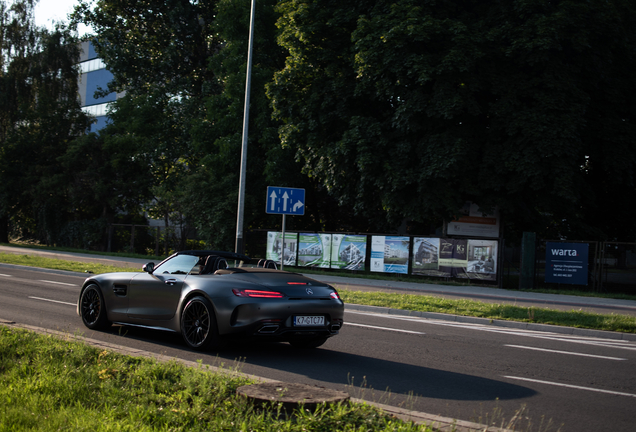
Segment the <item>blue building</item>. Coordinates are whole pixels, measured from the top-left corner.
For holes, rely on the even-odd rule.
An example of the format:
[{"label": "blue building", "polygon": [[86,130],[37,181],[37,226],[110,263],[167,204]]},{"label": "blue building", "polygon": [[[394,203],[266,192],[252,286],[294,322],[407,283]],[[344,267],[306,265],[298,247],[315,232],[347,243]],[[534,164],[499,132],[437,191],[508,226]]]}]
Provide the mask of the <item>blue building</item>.
[{"label": "blue building", "polygon": [[110,104],[121,96],[125,93],[111,93],[104,97],[98,98],[95,97],[95,92],[100,89],[107,89],[109,82],[113,79],[113,75],[106,69],[106,65],[98,56],[93,46],[90,42],[86,41],[81,43],[80,67],[79,90],[81,106],[84,111],[97,119],[97,122],[91,125],[90,132],[97,132],[107,124],[108,117],[107,112]]}]

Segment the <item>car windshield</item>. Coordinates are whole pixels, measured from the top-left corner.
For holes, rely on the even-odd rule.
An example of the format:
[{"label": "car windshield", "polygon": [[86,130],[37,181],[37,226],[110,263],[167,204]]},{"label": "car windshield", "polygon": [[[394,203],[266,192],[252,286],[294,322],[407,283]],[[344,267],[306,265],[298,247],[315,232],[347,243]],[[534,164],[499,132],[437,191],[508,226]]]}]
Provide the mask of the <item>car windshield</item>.
[{"label": "car windshield", "polygon": [[199,263],[199,257],[190,255],[177,255],[168,260],[161,264],[155,269],[153,273],[158,274],[186,274],[190,273],[193,268]]}]

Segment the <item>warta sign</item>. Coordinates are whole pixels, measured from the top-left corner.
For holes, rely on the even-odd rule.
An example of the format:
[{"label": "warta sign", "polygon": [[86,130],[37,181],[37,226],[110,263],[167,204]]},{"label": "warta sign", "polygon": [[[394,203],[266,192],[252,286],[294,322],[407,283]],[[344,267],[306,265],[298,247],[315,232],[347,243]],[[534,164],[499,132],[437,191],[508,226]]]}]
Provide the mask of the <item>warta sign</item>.
[{"label": "warta sign", "polygon": [[588,285],[588,257],[589,243],[574,243],[546,242],[546,252],[545,283],[561,283],[577,285]]}]

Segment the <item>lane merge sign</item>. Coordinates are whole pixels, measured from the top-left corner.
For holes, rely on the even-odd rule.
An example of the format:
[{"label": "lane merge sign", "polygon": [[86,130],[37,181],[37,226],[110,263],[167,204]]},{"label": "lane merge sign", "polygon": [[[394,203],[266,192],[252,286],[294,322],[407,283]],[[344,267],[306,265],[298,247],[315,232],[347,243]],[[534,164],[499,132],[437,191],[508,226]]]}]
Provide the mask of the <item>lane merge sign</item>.
[{"label": "lane merge sign", "polygon": [[304,215],[305,207],[305,189],[280,187],[274,186],[268,186],[267,190],[266,213],[273,214]]}]

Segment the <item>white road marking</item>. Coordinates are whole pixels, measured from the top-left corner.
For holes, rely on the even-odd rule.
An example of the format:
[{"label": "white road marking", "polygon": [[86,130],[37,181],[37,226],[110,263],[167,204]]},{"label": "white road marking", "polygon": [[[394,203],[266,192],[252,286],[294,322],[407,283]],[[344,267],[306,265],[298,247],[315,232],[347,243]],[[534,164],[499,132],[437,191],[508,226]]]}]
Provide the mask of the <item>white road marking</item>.
[{"label": "white road marking", "polygon": [[30,296],[27,298],[34,299],[44,301],[52,302],[57,303],[74,306],[76,306],[76,303],[72,303],[55,300],[37,297]]},{"label": "white road marking", "polygon": [[636,343],[627,341],[610,340],[598,338],[536,331],[519,329],[512,329],[501,327],[488,326],[480,324],[460,323],[444,321],[418,317],[396,316],[383,314],[364,312],[359,312],[347,310],[346,314],[356,314],[398,320],[443,326],[490,332],[511,335],[529,337],[554,341],[567,342],[589,345],[598,346],[636,351]]},{"label": "white road marking", "polygon": [[2,274],[0,274],[0,276],[7,277],[12,277],[12,275]]},{"label": "white road marking", "polygon": [[71,286],[77,286],[79,285],[73,284],[60,282],[47,280],[38,280],[41,282],[56,284],[60,285]]},{"label": "white road marking", "polygon": [[390,328],[376,326],[366,325],[348,322],[346,322],[347,327],[348,326],[355,326],[368,328],[399,332],[403,333],[416,334],[426,334],[422,332],[421,332],[406,330]]},{"label": "white road marking", "polygon": [[512,345],[506,344],[504,346],[517,348],[547,352],[562,354],[566,354],[573,355],[588,357],[603,359],[623,361],[628,359],[622,358],[612,357],[597,355],[588,354],[556,350],[533,347],[516,345]]},{"label": "white road marking", "polygon": [[538,383],[569,388],[576,389],[591,391],[616,395],[622,396],[635,397],[636,399],[636,394],[627,393],[608,390],[579,386],[567,384],[546,381],[527,378],[510,376],[502,376],[505,378],[525,381]]}]

